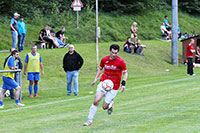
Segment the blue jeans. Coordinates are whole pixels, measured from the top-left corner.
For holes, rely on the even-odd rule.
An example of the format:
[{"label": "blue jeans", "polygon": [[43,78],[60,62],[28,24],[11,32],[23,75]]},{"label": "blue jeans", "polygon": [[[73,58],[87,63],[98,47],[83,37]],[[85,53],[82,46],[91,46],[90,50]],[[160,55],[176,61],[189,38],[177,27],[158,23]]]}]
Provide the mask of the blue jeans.
[{"label": "blue jeans", "polygon": [[78,70],[73,70],[75,71],[68,71],[66,72],[67,78],[67,93],[69,96],[72,92],[72,78],[73,80],[73,85],[74,91],[74,95],[78,95],[78,91],[79,93],[78,88],[78,77],[79,73]]},{"label": "blue jeans", "polygon": [[55,37],[55,38],[60,45],[60,46],[64,46],[65,45],[59,38]]},{"label": "blue jeans", "polygon": [[17,43],[18,39],[18,33],[12,30],[11,29],[12,41],[12,47],[15,48],[16,48]]},{"label": "blue jeans", "polygon": [[21,33],[23,34],[19,35],[19,39],[18,48],[19,52],[23,51],[24,50],[24,46],[26,35],[27,34]]}]

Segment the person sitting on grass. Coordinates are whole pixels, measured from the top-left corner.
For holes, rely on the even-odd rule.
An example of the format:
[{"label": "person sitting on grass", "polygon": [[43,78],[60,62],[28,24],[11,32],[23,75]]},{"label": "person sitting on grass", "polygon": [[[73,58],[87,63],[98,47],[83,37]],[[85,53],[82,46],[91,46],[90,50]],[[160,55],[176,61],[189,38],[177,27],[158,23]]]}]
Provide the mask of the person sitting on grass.
[{"label": "person sitting on grass", "polygon": [[134,48],[135,52],[134,50],[135,53],[140,55],[143,56],[144,56],[143,51],[145,47],[146,49],[146,45],[142,45],[140,40],[139,39],[135,45],[135,50]]},{"label": "person sitting on grass", "polygon": [[137,24],[135,21],[131,26],[131,34],[132,32],[131,36],[133,43],[136,43],[137,37],[137,33],[138,29]]},{"label": "person sitting on grass", "polygon": [[162,36],[167,36],[166,40],[167,38],[167,40],[172,38],[171,31],[168,31],[165,26],[165,22],[164,24],[163,22],[160,28],[162,33]]},{"label": "person sitting on grass", "polygon": [[129,37],[128,37],[126,42],[124,43],[123,47],[125,52],[130,53],[133,55],[134,55],[134,52],[135,44],[131,42],[131,38]]}]

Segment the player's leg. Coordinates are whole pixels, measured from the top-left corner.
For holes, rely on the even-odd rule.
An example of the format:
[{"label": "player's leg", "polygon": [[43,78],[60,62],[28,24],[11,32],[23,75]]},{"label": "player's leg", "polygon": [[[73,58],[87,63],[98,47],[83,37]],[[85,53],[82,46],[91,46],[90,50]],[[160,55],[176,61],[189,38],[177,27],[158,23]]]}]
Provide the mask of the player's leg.
[{"label": "player's leg", "polygon": [[24,104],[19,103],[19,99],[20,91],[21,87],[19,86],[18,85],[15,89],[15,105],[18,106],[24,106]]},{"label": "player's leg", "polygon": [[72,89],[72,75],[73,77],[72,72],[68,71],[66,72],[67,78],[67,95],[71,95]]},{"label": "player's leg", "polygon": [[88,121],[82,125],[86,126],[90,126],[92,123],[92,122],[97,110],[97,105],[98,107],[99,103],[104,96],[104,91],[102,91],[102,82],[100,82],[97,88],[97,89],[94,101],[90,108],[88,117]]},{"label": "player's leg", "polygon": [[28,73],[27,80],[29,80],[29,97],[32,98],[33,98],[32,91],[33,87],[33,83],[34,77],[33,73]]},{"label": "player's leg", "polygon": [[0,108],[3,108],[3,101],[5,93],[7,90],[6,89],[2,89],[1,93],[0,94]]},{"label": "player's leg", "polygon": [[29,81],[29,97],[33,98],[32,92],[33,86],[33,81]]},{"label": "player's leg", "polygon": [[73,81],[74,95],[77,96],[78,96],[78,91],[79,93],[78,88],[78,77],[79,73],[78,70],[74,70],[76,71],[73,71]]},{"label": "player's leg", "polygon": [[34,76],[34,95],[35,97],[39,97],[38,92],[38,83],[40,79],[40,77],[39,73],[35,73]]},{"label": "player's leg", "polygon": [[37,95],[38,91],[38,81],[34,81],[34,95],[35,97],[39,97],[38,93]]},{"label": "player's leg", "polygon": [[105,99],[103,105],[102,106],[104,110],[108,109],[108,114],[110,115],[112,113],[113,109],[113,101],[115,97],[117,94],[118,90],[112,90],[106,93],[108,94],[105,95]]}]

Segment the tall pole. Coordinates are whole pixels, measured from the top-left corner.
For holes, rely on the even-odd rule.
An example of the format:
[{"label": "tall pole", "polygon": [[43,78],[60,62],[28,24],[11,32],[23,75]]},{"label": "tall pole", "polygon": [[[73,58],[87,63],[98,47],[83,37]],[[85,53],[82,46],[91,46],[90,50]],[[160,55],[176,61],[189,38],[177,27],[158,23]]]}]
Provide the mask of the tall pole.
[{"label": "tall pole", "polygon": [[98,68],[98,63],[99,55],[98,42],[98,0],[96,0],[96,56],[97,70]]},{"label": "tall pole", "polygon": [[178,65],[178,0],[172,0],[172,64],[176,66]]},{"label": "tall pole", "polygon": [[77,13],[77,28],[79,28],[78,16],[78,10]]}]

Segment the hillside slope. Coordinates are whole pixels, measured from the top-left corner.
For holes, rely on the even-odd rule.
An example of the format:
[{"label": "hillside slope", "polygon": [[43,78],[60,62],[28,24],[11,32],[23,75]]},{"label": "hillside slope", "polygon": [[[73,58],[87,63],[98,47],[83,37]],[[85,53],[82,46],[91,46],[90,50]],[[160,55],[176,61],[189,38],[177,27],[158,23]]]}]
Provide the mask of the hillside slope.
[{"label": "hillside slope", "polygon": [[[160,30],[160,26],[163,21],[163,17],[168,14],[169,18],[169,23],[171,23],[171,12],[163,12],[153,11],[146,14],[139,15],[129,14],[131,15],[111,14],[99,13],[99,26],[101,29],[101,37],[100,42],[120,41],[124,41],[130,34],[130,27],[135,20],[138,24],[138,38],[144,40],[149,40],[159,38],[161,33]],[[70,14],[70,13],[65,15],[62,20],[57,20],[55,15],[51,17],[53,18],[49,18],[33,16],[33,18],[24,18],[27,25],[27,35],[25,45],[26,48],[31,46],[34,40],[38,40],[39,32],[44,26],[46,24],[50,24],[56,26],[56,31],[60,30],[61,27],[64,26],[66,27],[66,34],[69,38],[68,43],[78,44],[95,42],[95,30],[96,22],[95,13],[91,11],[87,11],[85,12],[80,12],[79,17],[79,29],[76,28],[76,15],[74,12]],[[182,33],[193,33],[198,34],[200,30],[200,19],[181,12],[179,12],[179,22]],[[12,42],[10,30],[8,23],[9,19],[4,17],[0,17],[1,18],[0,23],[1,23],[0,28],[0,50],[4,49],[8,49],[12,46]]]}]

